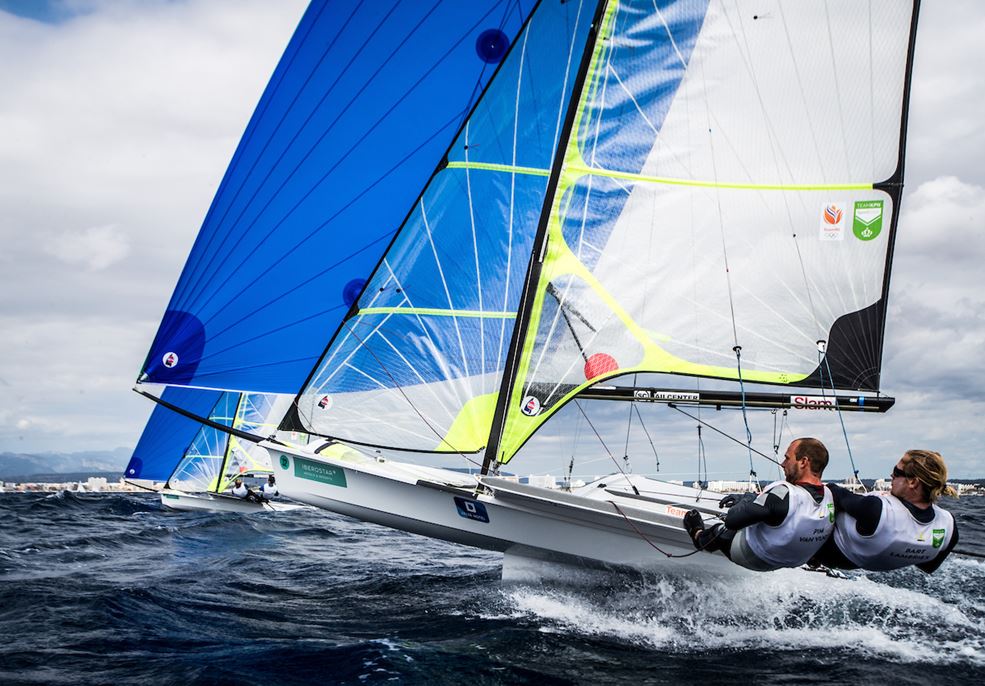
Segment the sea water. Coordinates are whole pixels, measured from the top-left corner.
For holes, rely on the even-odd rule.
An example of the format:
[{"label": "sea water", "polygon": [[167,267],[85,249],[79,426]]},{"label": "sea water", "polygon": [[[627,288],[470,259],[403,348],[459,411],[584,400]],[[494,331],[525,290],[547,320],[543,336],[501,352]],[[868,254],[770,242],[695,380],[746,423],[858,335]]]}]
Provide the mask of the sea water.
[{"label": "sea water", "polygon": [[[478,684],[678,684],[929,683],[981,683],[985,678],[985,564],[978,558],[954,555],[933,576],[911,569],[881,574],[850,573],[846,580],[790,570],[738,579],[701,579],[682,574],[622,574],[508,563],[503,574],[502,556],[381,528],[312,508],[254,515],[164,512],[155,494],[0,494],[0,684],[171,683],[235,684],[376,683]],[[945,502],[958,518],[961,534],[959,548],[985,555],[985,497]]]}]

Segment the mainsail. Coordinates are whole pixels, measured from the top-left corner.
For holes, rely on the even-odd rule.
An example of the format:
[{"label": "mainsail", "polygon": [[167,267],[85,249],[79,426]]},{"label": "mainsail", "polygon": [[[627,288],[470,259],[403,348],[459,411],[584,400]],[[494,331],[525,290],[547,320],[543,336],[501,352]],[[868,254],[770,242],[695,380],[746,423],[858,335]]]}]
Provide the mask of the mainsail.
[{"label": "mainsail", "polygon": [[532,433],[578,392],[602,380],[630,373],[656,372],[741,381],[867,391],[878,390],[890,260],[902,180],[903,125],[916,9],[913,2],[759,2],[727,1],[658,3],[640,0],[614,0],[608,4],[550,195],[518,324],[520,333],[503,387],[503,421],[490,440],[497,460],[507,462]]}]

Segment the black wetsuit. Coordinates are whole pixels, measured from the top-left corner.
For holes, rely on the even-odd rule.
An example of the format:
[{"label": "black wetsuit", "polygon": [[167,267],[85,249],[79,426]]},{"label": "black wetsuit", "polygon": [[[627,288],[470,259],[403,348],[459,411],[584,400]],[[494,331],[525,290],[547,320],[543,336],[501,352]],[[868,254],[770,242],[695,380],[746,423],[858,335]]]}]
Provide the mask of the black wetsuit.
[{"label": "black wetsuit", "polygon": [[[862,536],[870,536],[874,534],[881,518],[884,498],[860,495],[834,484],[827,484],[832,491],[836,513],[844,512],[856,519],[856,532]],[[859,569],[858,565],[851,562],[838,548],[832,535],[810,563],[823,565],[835,569]],[[955,521],[953,534],[948,545],[932,560],[914,566],[927,573],[933,573],[950,553],[958,542],[958,529]],[[925,524],[931,522],[935,515],[932,507],[920,508],[904,500],[899,499],[916,520]]]},{"label": "black wetsuit", "polygon": [[[771,526],[778,526],[786,519],[789,509],[789,489],[782,497],[770,490],[762,504],[758,503],[756,494],[743,494],[735,505],[728,510],[723,524],[718,524],[701,532],[697,537],[696,546],[707,551],[721,551],[731,560],[731,543],[737,531],[758,523],[762,523]],[[824,486],[805,483],[797,483],[809,492],[816,502],[821,502],[824,497]]]}]

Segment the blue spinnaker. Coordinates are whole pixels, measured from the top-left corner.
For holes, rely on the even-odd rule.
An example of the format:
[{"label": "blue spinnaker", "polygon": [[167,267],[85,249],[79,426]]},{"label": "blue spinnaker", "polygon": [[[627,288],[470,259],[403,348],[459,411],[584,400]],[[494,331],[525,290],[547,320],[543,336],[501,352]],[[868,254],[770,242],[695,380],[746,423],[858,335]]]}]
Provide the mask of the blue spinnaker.
[{"label": "blue spinnaker", "polygon": [[186,264],[145,363],[141,381],[199,387],[287,393],[297,392],[442,157],[534,5],[533,0],[437,0],[430,2],[315,0],[309,7],[267,87],[222,182]]},{"label": "blue spinnaker", "polygon": [[[124,473],[125,478],[164,481],[168,479],[202,427],[200,423],[159,404],[152,413]],[[197,416],[208,416],[223,394],[217,391],[205,391],[197,389],[167,388],[162,395],[162,399]]]}]

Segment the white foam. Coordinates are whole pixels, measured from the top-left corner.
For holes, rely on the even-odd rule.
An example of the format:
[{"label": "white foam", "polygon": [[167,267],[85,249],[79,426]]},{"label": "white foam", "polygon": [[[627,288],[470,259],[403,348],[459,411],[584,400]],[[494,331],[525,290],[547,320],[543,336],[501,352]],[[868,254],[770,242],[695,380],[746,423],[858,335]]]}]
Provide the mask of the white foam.
[{"label": "white foam", "polygon": [[[767,649],[776,650],[833,649],[905,662],[962,663],[985,665],[985,564],[966,560],[951,560],[933,577],[913,569],[886,574],[852,574],[848,579],[834,579],[818,573],[788,570],[729,579],[705,580],[675,576],[614,576],[610,573],[550,565],[550,580],[534,580],[537,563],[525,565],[523,576],[511,571],[511,581],[503,585],[504,615],[513,613],[540,623],[542,631],[605,637],[671,651],[689,652],[713,649]],[[563,574],[570,574],[573,585],[563,583]]]}]

